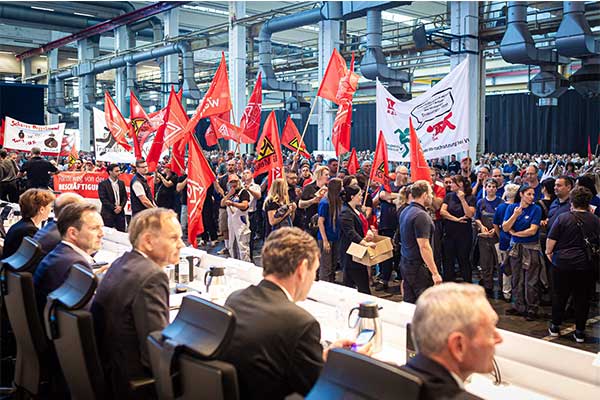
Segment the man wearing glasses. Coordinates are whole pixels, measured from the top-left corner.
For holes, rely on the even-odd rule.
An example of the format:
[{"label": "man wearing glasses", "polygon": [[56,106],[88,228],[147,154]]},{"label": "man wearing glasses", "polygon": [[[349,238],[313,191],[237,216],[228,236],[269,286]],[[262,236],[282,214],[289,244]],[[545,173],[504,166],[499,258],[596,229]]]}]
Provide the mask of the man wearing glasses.
[{"label": "man wearing glasses", "polygon": [[107,169],[109,176],[107,179],[99,183],[98,190],[99,198],[102,204],[101,215],[105,226],[114,228],[125,233],[125,214],[124,210],[127,199],[127,194],[125,184],[119,177],[121,171],[119,165],[115,164],[110,164]]},{"label": "man wearing glasses", "polygon": [[153,201],[153,196],[149,185],[146,178],[148,170],[147,162],[143,159],[138,159],[135,164],[136,166],[136,172],[131,181],[131,188],[130,186],[131,197],[132,217],[134,216],[139,212],[151,208],[155,208],[156,206]]}]

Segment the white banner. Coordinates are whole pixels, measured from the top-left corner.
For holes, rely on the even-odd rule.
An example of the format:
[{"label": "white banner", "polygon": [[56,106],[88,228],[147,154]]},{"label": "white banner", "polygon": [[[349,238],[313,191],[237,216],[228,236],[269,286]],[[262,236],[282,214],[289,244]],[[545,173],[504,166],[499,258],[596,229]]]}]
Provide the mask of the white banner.
[{"label": "white banner", "polygon": [[96,160],[101,161],[117,163],[135,163],[135,157],[132,151],[127,151],[117,143],[106,126],[105,113],[101,110],[94,107],[94,147],[96,156]]},{"label": "white banner", "polygon": [[65,128],[65,123],[61,123],[52,125],[38,125],[25,123],[6,116],[5,121],[4,148],[11,150],[23,151],[30,152],[33,146],[40,148],[42,155],[58,156],[60,152]]},{"label": "white banner", "polygon": [[409,117],[411,117],[426,159],[430,159],[458,153],[462,151],[467,151],[469,147],[469,99],[468,95],[470,82],[468,64],[466,59],[428,91],[418,97],[406,102],[402,102],[391,95],[378,80],[376,93],[377,127],[376,136],[382,130],[388,147],[388,155],[389,161],[410,161],[409,144]]}]

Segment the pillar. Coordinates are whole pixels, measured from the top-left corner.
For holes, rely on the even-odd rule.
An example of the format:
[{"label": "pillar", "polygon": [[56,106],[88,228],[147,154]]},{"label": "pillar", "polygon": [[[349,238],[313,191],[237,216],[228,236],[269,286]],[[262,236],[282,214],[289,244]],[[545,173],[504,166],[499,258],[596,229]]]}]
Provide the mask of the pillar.
[{"label": "pillar", "polygon": [[[176,90],[180,89],[178,85],[179,81],[179,54],[172,54],[174,55],[165,56],[161,68],[161,75],[166,85],[163,89],[164,95],[163,100],[163,104],[166,105],[168,101],[168,97],[171,85],[174,85]],[[179,8],[174,8],[164,13],[164,37],[166,38],[179,36]]]},{"label": "pillar", "polygon": [[[464,37],[460,40],[453,39],[451,45],[452,51],[462,51],[469,50],[478,53],[474,54],[464,53],[451,56],[451,70],[466,58],[468,60],[470,77],[478,77],[472,80],[469,88],[470,110],[470,123],[471,129],[469,135],[469,154],[474,161],[484,150],[485,140],[485,123],[484,119],[485,111],[485,65],[482,61],[478,39]],[[478,17],[478,2],[454,1],[450,3],[451,31],[452,35],[470,35],[477,37],[479,33],[478,28],[479,24]]]},{"label": "pillar", "polygon": [[[319,22],[318,53],[318,81],[321,82],[333,51],[336,47],[339,51],[340,37],[340,22],[333,20],[324,20]],[[331,107],[335,105],[327,100],[319,99],[317,106],[318,132],[318,148],[314,150],[322,150],[324,151],[333,150],[333,145],[331,141],[331,136],[333,124],[337,108]]]},{"label": "pillar", "polygon": [[[129,109],[127,99],[128,99],[127,82],[127,67],[122,67],[115,69],[115,102],[119,110]],[[121,51],[125,51],[129,49],[131,38],[130,39],[131,33],[127,26],[121,26],[115,30],[114,48],[116,55]]]},{"label": "pillar", "polygon": [[[54,71],[59,67],[58,63],[59,49],[53,49],[47,53],[47,68],[48,74]],[[46,112],[47,120],[47,124],[55,124],[59,123],[59,115]],[[53,41],[58,39],[62,36],[59,32],[53,31],[51,33],[51,40]]]},{"label": "pillar", "polygon": [[[82,150],[89,151],[93,146],[93,140],[92,127],[93,121],[92,108],[95,103],[96,87],[96,82],[95,75],[84,75],[78,77],[79,101],[78,109],[79,115],[78,125],[80,134]],[[78,54],[78,59],[89,62],[99,56],[99,36],[77,41]]]},{"label": "pillar", "polygon": [[[246,13],[246,1],[233,1],[229,3],[229,46],[228,50],[229,60],[229,76],[230,80],[233,109],[233,122],[236,126],[239,124],[247,103],[246,90],[246,62],[247,58],[246,51],[246,29],[245,25],[236,24],[235,21],[244,17]],[[249,145],[242,144],[240,149],[243,154],[249,151]],[[236,144],[231,141],[228,141],[230,149],[235,150]]]},{"label": "pillar", "polygon": [[32,58],[21,59],[21,83],[27,83],[26,80],[28,78],[32,75],[32,65],[31,67],[32,62]]}]

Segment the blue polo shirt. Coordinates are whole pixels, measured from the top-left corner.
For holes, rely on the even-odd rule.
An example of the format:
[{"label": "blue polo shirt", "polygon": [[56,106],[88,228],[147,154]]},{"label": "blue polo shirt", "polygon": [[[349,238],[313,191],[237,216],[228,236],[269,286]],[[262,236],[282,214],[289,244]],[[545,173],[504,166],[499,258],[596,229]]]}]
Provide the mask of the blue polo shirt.
[{"label": "blue polo shirt", "polygon": [[548,232],[560,214],[570,211],[571,204],[569,199],[568,199],[561,203],[557,197],[551,204],[548,210],[548,224],[547,226]]},{"label": "blue polo shirt", "polygon": [[[318,213],[319,217],[323,217],[325,220],[325,228],[326,234],[328,241],[333,242],[337,242],[340,238],[340,222],[339,215],[336,219],[336,223],[335,228],[332,222],[332,220],[329,215],[329,203],[326,196],[322,199],[321,199],[318,205]],[[323,240],[321,234],[320,230],[318,230],[318,240]]]},{"label": "blue polo shirt", "polygon": [[[502,187],[498,188],[497,189],[496,197],[501,199],[503,196],[505,190],[503,185]],[[485,189],[478,191],[476,198],[477,201],[481,200],[484,197]]]},{"label": "blue polo shirt", "polygon": [[[541,208],[536,204],[532,204],[523,210],[520,216],[516,220],[512,228],[516,232],[524,231],[532,226],[530,225],[539,225],[541,220]],[[539,237],[539,229],[533,236],[527,237],[512,237],[510,242],[517,243],[534,243],[538,241]],[[514,204],[510,204],[506,209],[503,221],[507,221],[512,216],[514,209],[520,205],[516,203]]]},{"label": "blue polo shirt", "polygon": [[401,244],[401,254],[403,262],[410,264],[419,264],[424,262],[421,256],[417,240],[417,238],[426,238],[431,242],[435,228],[433,221],[424,207],[414,202],[404,209],[399,218]]},{"label": "blue polo shirt", "polygon": [[517,166],[514,164],[511,165],[507,164],[503,167],[503,173],[506,174],[510,174],[516,171],[517,170]]},{"label": "blue polo shirt", "polygon": [[502,199],[497,197],[492,201],[490,201],[486,198],[480,199],[477,203],[475,210],[475,214],[474,219],[481,219],[481,215],[484,211],[491,214],[494,213],[500,204],[503,203]]},{"label": "blue polo shirt", "polygon": [[498,205],[498,206],[494,215],[493,224],[500,226],[499,249],[505,251],[509,249],[511,236],[510,234],[502,230],[502,224],[506,209],[510,204],[508,203],[502,203]]}]

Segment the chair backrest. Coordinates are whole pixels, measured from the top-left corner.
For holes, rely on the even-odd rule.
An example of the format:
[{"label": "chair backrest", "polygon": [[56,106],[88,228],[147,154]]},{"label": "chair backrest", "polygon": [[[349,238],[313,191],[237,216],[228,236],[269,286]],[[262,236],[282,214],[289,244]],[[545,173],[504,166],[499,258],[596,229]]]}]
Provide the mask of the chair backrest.
[{"label": "chair backrest", "polygon": [[53,342],[59,362],[70,391],[72,399],[104,399],[108,397],[104,375],[97,349],[92,314],[88,311],[83,309],[92,297],[97,286],[97,279],[94,274],[85,267],[75,263],[70,270],[68,278],[61,286],[49,294],[44,314],[44,321],[47,334]]},{"label": "chair backrest", "polygon": [[46,380],[47,353],[49,344],[44,332],[39,316],[33,284],[33,279],[30,270],[39,262],[42,253],[39,244],[29,237],[25,237],[16,253],[2,260],[0,267],[0,289],[17,345],[17,356],[14,381],[16,386],[24,389],[32,394],[39,394],[42,383]]},{"label": "chair backrest", "polygon": [[148,338],[149,354],[158,395],[160,400],[173,399],[187,399],[208,398],[216,400],[239,400],[237,375],[233,365],[216,360],[228,346],[231,340],[235,326],[235,315],[231,310],[195,296],[187,296],[183,300],[180,310],[175,320],[161,332],[152,332]]},{"label": "chair backrest", "polygon": [[420,395],[423,382],[418,378],[398,368],[355,352],[344,349],[334,349],[329,352],[327,361],[317,382],[305,399],[310,400],[325,399],[332,400],[345,399],[360,400],[418,400]]}]

